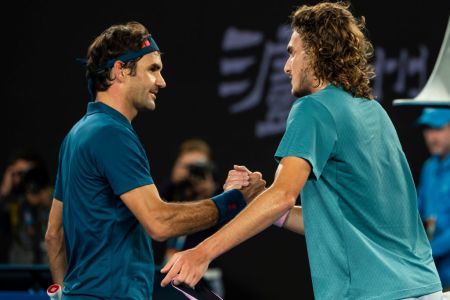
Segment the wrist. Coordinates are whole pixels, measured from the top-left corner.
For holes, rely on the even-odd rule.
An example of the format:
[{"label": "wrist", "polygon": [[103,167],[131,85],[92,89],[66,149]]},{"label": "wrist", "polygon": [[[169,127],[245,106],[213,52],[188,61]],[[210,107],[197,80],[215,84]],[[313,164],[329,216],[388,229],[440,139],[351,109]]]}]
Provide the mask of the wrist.
[{"label": "wrist", "polygon": [[211,236],[199,244],[195,247],[197,251],[199,251],[202,255],[204,257],[210,262],[222,254],[220,245],[221,246],[220,241],[216,240],[215,236]]},{"label": "wrist", "polygon": [[213,202],[218,210],[218,223],[228,222],[230,220],[240,212],[246,205],[246,201],[243,195],[238,189],[232,189],[211,198]]}]

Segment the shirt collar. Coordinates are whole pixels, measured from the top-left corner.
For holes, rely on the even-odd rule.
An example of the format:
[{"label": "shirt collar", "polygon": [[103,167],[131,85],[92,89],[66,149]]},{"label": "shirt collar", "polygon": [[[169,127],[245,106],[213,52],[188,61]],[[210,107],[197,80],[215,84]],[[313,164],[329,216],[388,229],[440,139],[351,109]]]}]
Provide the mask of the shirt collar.
[{"label": "shirt collar", "polygon": [[89,102],[87,108],[87,113],[85,114],[89,115],[97,113],[104,113],[108,115],[128,128],[133,130],[132,126],[126,117],[118,111],[111,107],[101,102],[97,101],[93,102]]}]

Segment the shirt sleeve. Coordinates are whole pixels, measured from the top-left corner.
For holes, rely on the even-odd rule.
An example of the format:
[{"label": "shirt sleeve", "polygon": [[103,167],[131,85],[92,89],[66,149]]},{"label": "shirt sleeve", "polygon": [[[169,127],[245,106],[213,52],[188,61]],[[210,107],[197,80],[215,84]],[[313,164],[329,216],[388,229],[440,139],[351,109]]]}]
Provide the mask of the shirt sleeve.
[{"label": "shirt sleeve", "polygon": [[102,175],[106,177],[115,195],[119,196],[124,193],[138,187],[149,184],[153,184],[153,180],[150,173],[150,168],[148,160],[144,150],[136,135],[133,131],[124,128],[108,127],[101,131],[96,142],[97,146],[92,149],[99,152],[95,153],[97,160],[97,165]]},{"label": "shirt sleeve", "polygon": [[308,161],[312,168],[311,176],[316,179],[319,179],[328,160],[331,156],[337,139],[337,133],[334,119],[326,107],[315,99],[309,97],[305,97],[295,103],[289,115],[287,123],[286,130],[275,154],[275,160],[280,161],[283,157],[294,156],[302,158]]}]

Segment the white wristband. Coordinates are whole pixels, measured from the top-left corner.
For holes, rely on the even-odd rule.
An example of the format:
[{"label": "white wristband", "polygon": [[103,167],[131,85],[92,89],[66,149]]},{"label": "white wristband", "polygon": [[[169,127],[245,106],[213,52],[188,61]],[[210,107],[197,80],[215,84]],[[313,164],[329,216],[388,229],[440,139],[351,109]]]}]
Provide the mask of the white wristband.
[{"label": "white wristband", "polygon": [[289,210],[284,214],[283,214],[279,219],[274,222],[274,225],[279,227],[283,227],[290,212],[290,210]]}]

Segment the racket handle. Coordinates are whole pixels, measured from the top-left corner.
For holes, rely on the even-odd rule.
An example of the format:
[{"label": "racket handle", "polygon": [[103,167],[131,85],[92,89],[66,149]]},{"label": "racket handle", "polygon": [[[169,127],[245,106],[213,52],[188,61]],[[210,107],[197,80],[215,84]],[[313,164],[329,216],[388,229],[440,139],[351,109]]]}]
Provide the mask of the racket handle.
[{"label": "racket handle", "polygon": [[61,300],[62,294],[62,289],[61,285],[57,284],[53,284],[47,288],[47,294],[50,298],[52,300]]}]

